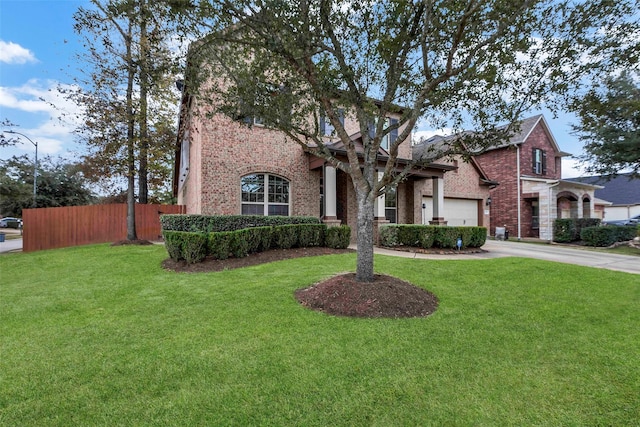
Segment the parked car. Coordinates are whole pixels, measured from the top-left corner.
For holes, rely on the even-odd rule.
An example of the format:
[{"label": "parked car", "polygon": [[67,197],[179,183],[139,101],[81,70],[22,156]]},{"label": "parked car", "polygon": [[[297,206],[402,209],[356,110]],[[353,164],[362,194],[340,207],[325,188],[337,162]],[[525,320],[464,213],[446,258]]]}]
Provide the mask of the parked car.
[{"label": "parked car", "polygon": [[0,220],[0,228],[6,228],[10,225],[8,223],[17,222],[19,227],[22,227],[22,220],[18,218],[10,217],[6,217],[1,219]]},{"label": "parked car", "polygon": [[627,219],[618,220],[602,221],[603,225],[613,225],[620,226],[631,225],[635,225],[640,224],[640,215],[637,215]]}]

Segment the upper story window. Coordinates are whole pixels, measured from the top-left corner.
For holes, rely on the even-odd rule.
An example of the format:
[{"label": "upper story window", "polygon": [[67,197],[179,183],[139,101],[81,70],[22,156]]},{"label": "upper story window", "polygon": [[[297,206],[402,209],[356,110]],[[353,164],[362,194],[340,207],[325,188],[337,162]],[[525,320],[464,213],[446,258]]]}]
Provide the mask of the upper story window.
[{"label": "upper story window", "polygon": [[[380,147],[386,150],[389,150],[389,147],[397,140],[398,136],[398,128],[392,130],[383,137],[380,144]],[[385,119],[385,123],[384,127],[387,128],[390,126],[394,126],[398,124],[398,119],[392,118]],[[374,138],[375,136],[376,123],[372,122],[369,126],[369,134],[370,138]]]},{"label": "upper story window", "polygon": [[242,215],[288,216],[290,209],[290,182],[284,178],[275,175],[265,174],[251,174],[241,178],[242,206],[241,211]]},{"label": "upper story window", "polygon": [[[336,131],[329,118],[325,116],[321,116],[319,124],[320,136],[336,136]],[[344,126],[344,122],[345,118],[344,109],[340,108],[336,110],[337,112],[340,123]]]},{"label": "upper story window", "polygon": [[533,174],[541,175],[546,174],[546,154],[544,150],[537,148],[532,148],[532,168]]},{"label": "upper story window", "polygon": [[[388,134],[384,136],[381,142],[381,147],[386,150],[389,150],[389,147],[397,140],[398,136],[398,128],[391,130]],[[385,127],[398,125],[398,119],[388,118],[386,120]]]}]

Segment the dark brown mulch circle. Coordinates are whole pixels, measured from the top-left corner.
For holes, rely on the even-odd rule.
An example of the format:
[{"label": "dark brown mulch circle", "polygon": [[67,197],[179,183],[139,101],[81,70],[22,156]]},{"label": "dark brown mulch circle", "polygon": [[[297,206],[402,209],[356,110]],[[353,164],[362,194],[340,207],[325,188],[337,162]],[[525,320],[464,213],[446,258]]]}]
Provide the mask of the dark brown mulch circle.
[{"label": "dark brown mulch circle", "polygon": [[354,272],[336,276],[304,289],[300,289],[295,292],[295,297],[302,305],[315,310],[338,316],[373,318],[395,318],[422,317],[430,315],[437,309],[438,299],[434,294],[400,279],[384,275],[375,275],[374,281],[369,283],[357,281]]},{"label": "dark brown mulch circle", "polygon": [[[305,307],[333,315],[366,318],[393,318],[424,317],[434,312],[438,305],[437,297],[429,292],[400,279],[376,274],[374,282],[366,283],[355,281],[355,274],[351,273],[332,277],[309,288],[297,290],[294,297]],[[272,250],[254,254],[243,258],[232,258],[220,260],[207,257],[202,263],[188,264],[184,261],[175,261],[169,258],[162,262],[163,268],[178,272],[188,272],[192,273],[220,271],[244,267],[293,258],[334,254],[353,253],[353,249],[334,249],[320,247],[300,248],[284,250]]]}]

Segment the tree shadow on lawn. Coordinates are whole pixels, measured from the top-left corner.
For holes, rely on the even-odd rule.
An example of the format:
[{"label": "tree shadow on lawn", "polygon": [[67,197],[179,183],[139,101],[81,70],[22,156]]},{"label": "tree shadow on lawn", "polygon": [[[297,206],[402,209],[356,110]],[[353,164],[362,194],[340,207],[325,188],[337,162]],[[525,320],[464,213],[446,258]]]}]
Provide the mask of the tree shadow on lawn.
[{"label": "tree shadow on lawn", "polygon": [[[368,318],[402,318],[427,316],[435,311],[438,305],[438,299],[434,294],[403,280],[385,275],[375,275],[374,281],[365,283],[356,281],[354,272],[335,276],[303,289],[296,290],[294,294],[300,304],[310,309],[337,316]],[[242,258],[231,258],[220,260],[207,257],[202,263],[188,264],[184,261],[175,261],[169,258],[162,262],[162,267],[170,271],[195,273],[220,271],[245,267],[294,258],[349,253],[356,252],[351,249],[334,249],[323,247],[314,247],[310,248],[278,249],[253,254]]]}]

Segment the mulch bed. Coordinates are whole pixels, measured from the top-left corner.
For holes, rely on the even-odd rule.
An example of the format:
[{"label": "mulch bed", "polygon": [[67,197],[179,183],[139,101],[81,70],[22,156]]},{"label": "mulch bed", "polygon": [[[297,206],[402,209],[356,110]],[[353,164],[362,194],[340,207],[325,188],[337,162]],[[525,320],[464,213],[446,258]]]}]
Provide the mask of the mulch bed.
[{"label": "mulch bed", "polygon": [[[305,289],[300,289],[295,292],[295,297],[303,306],[332,315],[365,318],[399,318],[427,316],[435,311],[438,305],[438,298],[431,293],[400,279],[383,275],[376,275],[374,281],[366,283],[356,281],[354,272],[332,277]],[[251,255],[243,258],[232,258],[220,260],[207,257],[202,263],[188,264],[182,261],[167,259],[162,262],[162,267],[168,270],[193,273],[221,271],[300,257],[353,253],[353,249],[333,249],[321,247],[299,248],[285,250],[271,250]]]}]

